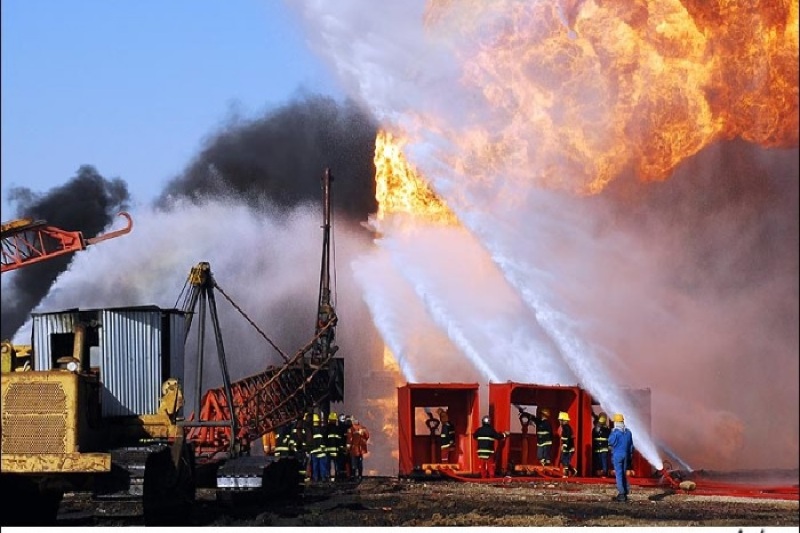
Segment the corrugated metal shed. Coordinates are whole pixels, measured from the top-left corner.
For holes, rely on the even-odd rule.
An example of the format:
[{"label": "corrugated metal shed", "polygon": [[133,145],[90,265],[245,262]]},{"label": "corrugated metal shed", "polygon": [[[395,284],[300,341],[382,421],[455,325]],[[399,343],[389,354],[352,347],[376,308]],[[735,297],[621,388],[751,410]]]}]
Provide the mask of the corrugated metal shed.
[{"label": "corrugated metal shed", "polygon": [[53,369],[52,356],[59,357],[63,355],[71,355],[71,351],[63,354],[53,354],[52,334],[71,334],[78,319],[78,309],[74,309],[66,311],[55,313],[32,314],[32,338],[34,369],[41,370]]},{"label": "corrugated metal shed", "polygon": [[154,306],[83,310],[71,310],[58,313],[33,314],[33,344],[37,370],[53,368],[53,361],[59,356],[72,354],[52,354],[54,334],[71,334],[76,323],[83,323],[97,329],[97,348],[89,348],[96,353],[95,362],[99,362],[100,379],[103,385],[102,400],[102,416],[126,416],[156,413],[161,395],[161,385],[168,377],[175,377],[184,383],[184,349],[183,340],[185,316],[182,311],[175,309],[165,310]]},{"label": "corrugated metal shed", "polygon": [[160,386],[162,382],[161,352],[162,319],[160,311],[114,310],[102,310],[101,315],[100,349],[101,357],[101,380],[104,386],[102,402],[103,416],[125,416],[133,414],[156,413],[160,396]]}]

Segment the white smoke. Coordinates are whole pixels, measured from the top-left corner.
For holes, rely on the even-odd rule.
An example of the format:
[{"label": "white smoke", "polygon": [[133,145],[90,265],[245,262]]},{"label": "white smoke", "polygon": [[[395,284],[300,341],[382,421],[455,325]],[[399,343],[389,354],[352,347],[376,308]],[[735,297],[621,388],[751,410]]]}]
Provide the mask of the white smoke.
[{"label": "white smoke", "polygon": [[[209,262],[217,284],[285,354],[292,355],[314,335],[322,245],[321,208],[317,206],[301,206],[287,213],[267,208],[257,211],[239,204],[223,201],[209,201],[201,204],[178,203],[166,211],[144,207],[131,211],[135,227],[130,234],[95,245],[76,255],[69,269],[60,276],[34,313],[57,311],[78,307],[82,309],[154,305],[166,308],[176,307],[191,268],[200,262]],[[221,295],[216,298],[231,377],[235,380],[260,371],[269,364],[280,363],[282,359]],[[348,268],[334,270],[334,302],[343,323],[355,324],[369,319]],[[337,227],[335,252],[343,265],[370,247],[362,230]],[[341,353],[353,353],[354,362],[365,355],[357,348],[367,343],[355,328],[337,335]],[[219,387],[222,381],[215,360],[210,360],[207,386]],[[31,338],[30,319],[15,336],[15,342],[29,343]]]}]

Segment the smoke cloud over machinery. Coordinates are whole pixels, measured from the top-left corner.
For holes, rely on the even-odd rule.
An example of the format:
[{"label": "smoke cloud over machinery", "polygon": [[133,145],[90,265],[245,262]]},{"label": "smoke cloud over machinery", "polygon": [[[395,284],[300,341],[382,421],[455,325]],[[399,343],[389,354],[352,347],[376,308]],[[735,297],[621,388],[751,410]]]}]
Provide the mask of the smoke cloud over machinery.
[{"label": "smoke cloud over machinery", "polygon": [[171,198],[203,199],[224,196],[241,200],[252,206],[258,206],[266,202],[278,207],[292,207],[304,202],[320,202],[320,182],[317,178],[326,167],[332,168],[335,181],[335,194],[332,199],[334,211],[359,221],[375,210],[373,155],[377,124],[373,118],[351,101],[340,103],[328,97],[307,94],[256,119],[234,122],[210,139],[200,153],[184,172],[167,185],[159,200],[159,205],[166,206]]},{"label": "smoke cloud over machinery", "polygon": [[[232,123],[214,133],[185,171],[168,184],[153,206],[132,208],[135,230],[121,238],[109,240],[76,254],[69,268],[52,284],[34,276],[46,296],[34,312],[141,305],[176,306],[191,267],[201,261],[209,262],[218,284],[284,353],[292,354],[313,336],[316,318],[322,243],[321,179],[325,168],[330,167],[334,176],[332,191],[334,226],[332,246],[332,296],[340,322],[336,335],[341,355],[347,359],[346,398],[360,394],[362,374],[383,349],[348,264],[370,248],[373,235],[360,224],[375,207],[373,153],[377,129],[373,118],[352,104],[314,95],[299,98],[256,119]],[[283,362],[275,351],[223,297],[216,296],[221,329],[232,380],[262,371],[268,365]],[[207,339],[203,389],[222,385],[213,339]],[[380,431],[373,440],[386,451],[385,463],[374,457],[372,467],[389,473],[393,467],[389,454],[393,443],[382,443]],[[30,343],[30,319],[13,336],[16,343]],[[196,338],[189,339],[188,354],[195,355]],[[4,310],[12,297],[4,290]]]},{"label": "smoke cloud over machinery", "polygon": [[[289,271],[311,273],[300,282],[269,280],[272,289],[252,293],[254,297],[280,297],[279,329],[288,350],[306,340],[313,331],[316,291],[299,298],[293,291],[307,292],[318,283],[322,241],[321,234],[309,233],[298,220],[310,221],[311,214],[321,209],[321,178],[325,168],[331,167],[334,177],[332,198],[334,217],[341,217],[343,246],[348,247],[347,235],[354,231],[354,239],[369,242],[370,233],[358,224],[375,208],[373,153],[377,129],[374,119],[351,102],[339,102],[323,96],[309,95],[297,99],[258,118],[230,124],[214,134],[184,172],[168,183],[153,205],[138,215],[134,212],[136,230],[117,242],[109,241],[75,255],[78,263],[57,285],[42,306],[52,310],[78,306],[143,305],[153,303],[172,307],[178,294],[162,285],[177,274],[181,282],[191,265],[217,256],[219,263],[237,272],[270,268],[284,264]],[[51,192],[41,202],[33,192],[19,189],[11,192],[23,210],[67,228],[88,228],[95,234],[109,222],[110,217],[90,219],[94,226],[77,226],[81,219],[65,217],[73,212],[88,218],[96,205],[112,212],[120,205],[113,193],[127,191],[121,179],[91,190],[101,180],[91,167],[83,167],[79,176],[67,185]],[[15,332],[33,306],[48,292],[56,276],[42,276],[37,268],[58,262],[54,260],[17,271],[41,295],[33,304],[20,309],[21,317],[8,334]],[[244,288],[254,279],[270,277],[252,272],[232,282]],[[310,314],[307,322],[296,321],[297,314]],[[9,294],[8,303],[14,302],[18,291]],[[94,279],[92,291],[82,284]],[[304,231],[284,242],[285,235]],[[114,260],[115,254],[123,254],[125,261]],[[263,223],[263,235],[253,228]],[[311,228],[321,225],[321,215]],[[114,268],[111,274],[100,265]]]},{"label": "smoke cloud over machinery", "polygon": [[[8,192],[10,202],[16,205],[16,217],[45,221],[50,225],[68,231],[80,231],[86,239],[94,237],[106,227],[120,210],[126,209],[129,196],[127,185],[120,178],[106,179],[92,166],[81,166],[75,176],[62,185],[44,193],[39,193],[24,187],[14,187]],[[23,323],[32,309],[41,301],[58,275],[67,269],[73,257],[63,256],[22,268],[7,274],[8,280],[4,280],[2,303],[2,330],[0,336],[5,339],[10,337]]]}]

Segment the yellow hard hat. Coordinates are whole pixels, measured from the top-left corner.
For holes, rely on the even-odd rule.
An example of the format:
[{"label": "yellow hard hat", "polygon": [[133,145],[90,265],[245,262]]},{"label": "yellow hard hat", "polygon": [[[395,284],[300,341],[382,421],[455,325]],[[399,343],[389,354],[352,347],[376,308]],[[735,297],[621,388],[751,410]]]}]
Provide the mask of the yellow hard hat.
[{"label": "yellow hard hat", "polygon": [[550,411],[547,407],[538,409],[539,415],[540,413],[540,417],[549,417],[550,415]]},{"label": "yellow hard hat", "polygon": [[601,412],[598,417],[598,421],[601,423],[605,423],[607,420],[607,416],[605,413]]},{"label": "yellow hard hat", "polygon": [[336,421],[337,419],[337,413],[333,412],[330,412],[328,419],[330,421]]},{"label": "yellow hard hat", "polygon": [[558,419],[558,420],[563,421],[570,421],[570,419],[568,413],[561,411],[563,412],[559,412]]},{"label": "yellow hard hat", "polygon": [[312,419],[312,423],[316,423],[320,422],[320,418],[318,414],[314,413]]},{"label": "yellow hard hat", "polygon": [[613,420],[615,422],[624,422],[624,416],[620,413],[616,413],[615,415],[614,413]]}]

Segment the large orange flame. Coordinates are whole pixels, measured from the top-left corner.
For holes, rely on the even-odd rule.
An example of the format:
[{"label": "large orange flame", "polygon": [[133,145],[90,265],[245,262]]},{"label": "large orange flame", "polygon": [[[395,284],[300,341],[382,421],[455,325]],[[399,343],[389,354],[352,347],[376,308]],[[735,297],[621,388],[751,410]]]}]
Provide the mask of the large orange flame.
[{"label": "large orange flame", "polygon": [[633,171],[642,180],[665,180],[680,162],[716,140],[740,138],[768,147],[795,147],[798,143],[798,4],[797,0],[554,0],[549,2],[429,0],[424,20],[433,35],[446,35],[462,67],[463,83],[477,91],[489,112],[449,139],[462,149],[452,167],[484,169],[486,174],[518,158],[526,169],[522,179],[592,194],[626,171]]},{"label": "large orange flame", "polygon": [[374,163],[376,168],[376,197],[378,204],[377,220],[383,220],[387,215],[400,213],[412,215],[417,219],[446,224],[456,223],[456,217],[443,201],[435,194],[412,166],[407,161],[402,152],[403,140],[386,131],[380,131],[376,138]]}]

